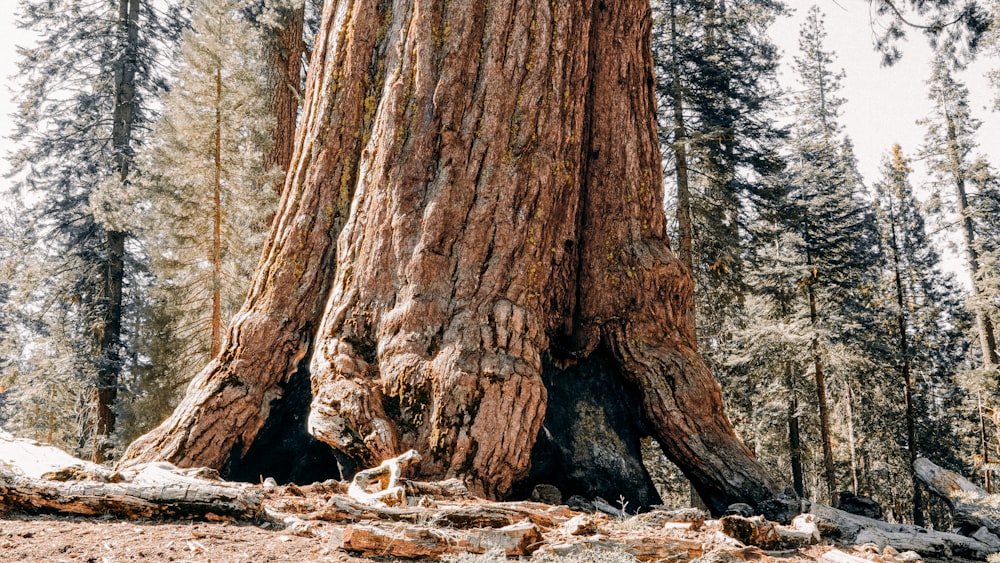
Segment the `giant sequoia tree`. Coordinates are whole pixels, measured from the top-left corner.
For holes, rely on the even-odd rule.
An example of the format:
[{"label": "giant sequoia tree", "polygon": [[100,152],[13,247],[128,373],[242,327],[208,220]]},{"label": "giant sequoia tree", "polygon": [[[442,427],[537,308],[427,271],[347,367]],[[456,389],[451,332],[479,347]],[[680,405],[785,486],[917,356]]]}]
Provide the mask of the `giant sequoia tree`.
[{"label": "giant sequoia tree", "polygon": [[[423,453],[422,476],[462,476],[481,494],[504,497],[529,475],[529,467],[557,461],[570,468],[589,467],[622,486],[637,464],[637,436],[651,433],[717,513],[736,500],[760,506],[777,495],[777,486],[735,435],[723,411],[719,387],[697,352],[687,313],[692,305],[692,278],[669,248],[665,227],[650,50],[649,0],[552,1],[521,5],[505,0],[436,1],[330,0],[326,5],[307,80],[304,111],[280,206],[246,302],[229,327],[220,355],[193,380],[185,399],[166,422],[131,445],[122,465],[153,459],[218,467],[239,475],[249,465],[271,471],[253,452],[274,435],[275,419],[294,424],[304,377],[312,378],[308,430],[347,462],[370,464],[411,447]],[[575,393],[576,386],[596,379],[603,393]],[[330,449],[309,444],[297,452],[300,458]],[[604,435],[606,439],[577,448],[585,435]],[[545,461],[536,455],[543,441],[549,450]]]}]

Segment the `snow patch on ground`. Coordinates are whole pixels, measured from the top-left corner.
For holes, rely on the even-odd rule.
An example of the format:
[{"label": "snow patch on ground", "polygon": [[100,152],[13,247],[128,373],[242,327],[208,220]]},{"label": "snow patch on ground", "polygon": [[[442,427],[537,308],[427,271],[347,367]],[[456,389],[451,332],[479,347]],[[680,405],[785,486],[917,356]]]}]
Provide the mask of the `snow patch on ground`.
[{"label": "snow patch on ground", "polygon": [[16,437],[0,428],[0,466],[9,471],[31,478],[40,478],[43,474],[72,467],[76,467],[97,472],[106,471],[99,465],[76,458],[53,446],[40,443],[34,440]]}]

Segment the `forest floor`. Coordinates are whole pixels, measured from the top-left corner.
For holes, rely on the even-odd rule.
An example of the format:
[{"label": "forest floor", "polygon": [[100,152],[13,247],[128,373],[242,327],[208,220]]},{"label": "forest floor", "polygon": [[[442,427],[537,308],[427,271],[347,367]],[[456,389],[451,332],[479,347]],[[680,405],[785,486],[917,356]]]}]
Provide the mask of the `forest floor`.
[{"label": "forest floor", "polygon": [[[0,519],[0,561],[113,563],[135,561],[153,562],[254,563],[287,561],[296,562],[333,562],[342,563],[414,561],[392,557],[363,557],[339,550],[340,540],[347,526],[326,522],[315,522],[308,535],[298,535],[270,524],[211,522],[177,522],[127,521],[96,517],[37,516],[9,514]],[[725,541],[716,521],[708,521],[697,529],[677,532],[684,538],[703,542],[706,554],[699,558],[670,557],[661,561],[733,562],[739,561],[791,562],[808,561],[843,562],[842,555],[849,554],[862,560],[890,563],[919,561],[913,554],[880,553],[871,546],[836,547],[824,544],[780,552],[765,552],[753,547],[741,547]],[[585,562],[596,563],[624,563],[636,560],[622,551],[596,551],[589,553],[536,555],[532,560],[555,563]],[[458,563],[491,563],[502,559],[495,554],[491,556],[445,556]],[[634,524],[613,519],[605,519],[634,538],[637,530]],[[662,532],[651,532],[648,542],[663,542]]]}]

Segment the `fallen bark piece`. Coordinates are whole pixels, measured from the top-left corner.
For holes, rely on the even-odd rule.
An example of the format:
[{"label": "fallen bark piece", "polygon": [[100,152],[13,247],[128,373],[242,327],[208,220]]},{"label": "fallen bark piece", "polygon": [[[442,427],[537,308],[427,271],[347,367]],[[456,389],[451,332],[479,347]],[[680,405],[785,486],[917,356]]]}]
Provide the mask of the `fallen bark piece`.
[{"label": "fallen bark piece", "polygon": [[933,493],[943,499],[948,505],[952,513],[955,528],[964,535],[971,535],[984,527],[995,537],[1000,536],[1000,495],[991,495],[961,475],[938,466],[926,458],[920,457],[914,461],[914,469],[917,479]]},{"label": "fallen bark piece", "polygon": [[549,554],[577,560],[584,559],[586,554],[595,553],[625,553],[640,561],[689,561],[704,554],[702,542],[678,538],[659,538],[654,541],[647,536],[612,538],[598,536],[590,538],[573,540],[545,545],[538,550],[538,555]]},{"label": "fallen bark piece", "polygon": [[598,529],[592,518],[587,515],[582,514],[572,518],[563,524],[560,529],[566,534],[574,536],[586,536],[596,534]]},{"label": "fallen bark piece", "polygon": [[420,496],[425,495],[440,499],[462,499],[469,498],[471,495],[465,483],[459,479],[451,479],[432,482],[414,481],[403,479],[402,482],[407,494],[411,496]]},{"label": "fallen bark piece", "polygon": [[780,546],[785,549],[803,547],[820,543],[821,537],[818,527],[815,522],[815,517],[810,514],[800,514],[793,519],[790,526],[776,525],[775,529],[780,539]]},{"label": "fallen bark piece", "polygon": [[982,560],[995,551],[991,546],[978,540],[963,535],[947,532],[932,531],[917,526],[902,524],[894,524],[848,513],[814,502],[809,512],[815,516],[817,525],[824,535],[836,537],[850,543],[875,543],[882,547],[889,545],[899,551],[913,551],[925,556],[947,559],[953,556]]},{"label": "fallen bark piece", "polygon": [[703,525],[706,519],[710,517],[706,512],[693,508],[673,509],[657,508],[651,511],[639,514],[633,517],[636,520],[648,525],[657,526],[661,526],[670,523],[687,523],[691,525],[690,529],[697,530]]},{"label": "fallen bark piece", "polygon": [[406,489],[399,484],[403,471],[408,467],[420,461],[422,457],[414,450],[410,450],[399,456],[385,460],[377,467],[360,471],[355,475],[348,489],[348,496],[361,503],[375,506],[386,505],[390,506],[399,505],[406,505]]},{"label": "fallen bark piece", "polygon": [[758,546],[764,549],[775,549],[780,548],[782,544],[780,536],[772,523],[761,516],[747,517],[736,515],[727,515],[719,519],[723,532],[733,538],[746,545]]},{"label": "fallen bark piece", "polygon": [[122,518],[166,518],[215,520],[252,519],[259,513],[264,494],[261,488],[246,484],[210,481],[171,471],[152,463],[138,472],[130,482],[112,483],[93,481],[51,481],[0,471],[0,511],[20,510],[31,513],[51,513],[85,515],[107,514]]},{"label": "fallen bark piece", "polygon": [[357,552],[365,556],[373,555],[410,558],[425,557],[439,557],[446,554],[473,553],[484,553],[492,549],[501,549],[509,556],[529,556],[542,542],[541,533],[535,525],[526,520],[512,525],[494,529],[464,530],[432,527],[398,523],[390,525],[351,525],[346,528],[336,547],[346,551]]}]

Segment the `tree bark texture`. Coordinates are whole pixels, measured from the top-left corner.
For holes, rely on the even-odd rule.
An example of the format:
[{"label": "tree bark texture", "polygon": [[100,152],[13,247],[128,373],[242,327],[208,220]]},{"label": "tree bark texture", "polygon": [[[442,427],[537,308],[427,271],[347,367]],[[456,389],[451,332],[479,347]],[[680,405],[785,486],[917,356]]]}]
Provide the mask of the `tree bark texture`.
[{"label": "tree bark texture", "polygon": [[369,73],[373,63],[373,35],[381,20],[370,18],[372,11],[356,13],[360,26],[370,25],[370,33],[345,34],[328,24],[318,38],[307,88],[309,93],[293,158],[275,220],[245,303],[230,324],[220,353],[191,383],[183,400],[166,421],[131,444],[118,465],[123,469],[146,461],[163,460],[185,467],[200,466],[236,470],[271,414],[297,419],[284,402],[300,395],[288,391],[302,375],[335,269],[336,237],[344,223],[352,197],[360,149],[371,128],[371,114],[366,112],[365,100],[382,88]]},{"label": "tree bark texture", "polygon": [[[371,4],[385,20],[385,84],[370,142],[363,150],[355,202],[340,242],[337,273],[312,363],[313,394],[310,431],[336,448],[369,465],[411,447],[423,452],[422,475],[465,477],[477,493],[503,497],[525,472],[545,412],[547,393],[541,374],[545,359],[568,367],[606,346],[626,381],[641,391],[643,412],[654,435],[720,512],[737,497],[756,504],[772,496],[775,486],[736,437],[724,415],[718,386],[695,351],[693,331],[687,321],[693,284],[687,271],[669,249],[662,206],[661,170],[654,118],[647,2],[539,3],[517,10],[513,2],[414,2],[389,10],[372,1],[338,3],[329,15],[341,21]],[[348,22],[339,24],[351,35],[364,27]]]},{"label": "tree bark texture", "polygon": [[[268,32],[264,45],[265,55],[267,60],[266,71],[267,90],[270,95],[270,111],[275,120],[271,136],[271,144],[264,158],[265,169],[279,168],[287,172],[294,155],[295,135],[300,93],[302,62],[305,45],[303,34],[305,15],[305,1],[301,0],[293,9],[282,8],[279,12],[280,26]],[[280,192],[283,185],[279,184],[274,187]]]},{"label": "tree bark texture", "polygon": [[[127,463],[162,457],[179,465],[219,466],[249,444],[267,416],[268,394],[311,353],[312,396],[309,431],[353,460],[370,466],[411,448],[421,452],[421,477],[463,477],[475,493],[502,498],[528,473],[530,456],[546,414],[548,393],[541,374],[546,361],[572,375],[571,367],[597,353],[607,354],[618,378],[639,392],[642,421],[717,513],[736,501],[758,505],[777,496],[777,487],[736,436],[724,412],[719,386],[697,353],[688,313],[693,304],[691,275],[670,250],[665,227],[659,148],[655,128],[648,2],[636,0],[560,1],[516,5],[513,1],[340,0],[327,2],[307,84],[305,113],[276,223],[246,304],[231,326],[221,356],[194,381],[184,402],[164,425],[130,446]],[[321,312],[313,352],[309,339]],[[327,293],[327,275],[337,270]]]}]

